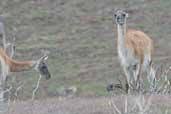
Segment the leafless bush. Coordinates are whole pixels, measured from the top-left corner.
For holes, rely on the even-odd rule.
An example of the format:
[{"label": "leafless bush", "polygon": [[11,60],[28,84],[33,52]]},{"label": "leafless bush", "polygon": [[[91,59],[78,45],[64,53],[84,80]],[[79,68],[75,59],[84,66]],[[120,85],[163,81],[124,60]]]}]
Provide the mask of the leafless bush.
[{"label": "leafless bush", "polygon": [[[156,72],[156,77],[155,88],[146,87],[145,89],[144,85],[142,89],[141,87],[141,90],[135,89],[137,88],[133,85],[131,85],[131,94],[136,94],[140,93],[145,94],[151,93],[149,94],[157,94],[170,95],[171,93],[171,79],[169,79],[169,77],[171,74],[171,65],[170,65],[167,67],[163,67],[163,65],[162,65],[158,67],[155,72]],[[126,87],[126,83],[123,83],[127,81],[121,81],[121,78],[120,80],[119,78],[117,83],[113,83],[107,86],[107,89],[110,93],[110,90],[111,92],[112,90],[115,95],[116,93],[121,95],[123,94],[127,94]]]},{"label": "leafless bush", "polygon": [[117,114],[115,113],[120,114],[150,114],[151,98],[151,94],[148,98],[143,95],[139,95],[137,96],[123,96],[123,99],[126,99],[122,102],[124,102],[123,107],[122,105],[123,109],[120,109],[116,104],[114,100],[110,100],[109,102],[109,106],[114,108],[113,112],[112,110],[113,114]]},{"label": "leafless bush", "polygon": [[[122,108],[124,107],[124,110],[120,108],[119,107],[117,103],[113,100],[111,99],[109,102],[109,106],[112,107],[113,111],[112,109],[113,114],[149,114],[153,114],[155,109],[151,109],[150,107],[152,104],[151,100],[153,96],[158,95],[164,95],[166,96],[171,94],[171,79],[169,79],[169,77],[171,74],[171,65],[167,66],[167,67],[162,65],[157,68],[156,69],[156,77],[155,88],[151,89],[150,87],[145,87],[140,90],[138,90],[132,85],[131,89],[131,93],[129,96],[127,93],[124,81],[122,81],[119,79],[118,78],[118,83],[112,84],[110,84],[107,88],[108,91],[113,91],[113,95],[115,95],[119,93],[120,95],[124,96],[125,100],[123,105]],[[168,110],[167,109],[163,112],[166,114],[168,114]],[[131,96],[132,96],[132,98],[128,97]],[[129,106],[128,104],[129,101]],[[148,95],[148,99],[147,97]]]}]

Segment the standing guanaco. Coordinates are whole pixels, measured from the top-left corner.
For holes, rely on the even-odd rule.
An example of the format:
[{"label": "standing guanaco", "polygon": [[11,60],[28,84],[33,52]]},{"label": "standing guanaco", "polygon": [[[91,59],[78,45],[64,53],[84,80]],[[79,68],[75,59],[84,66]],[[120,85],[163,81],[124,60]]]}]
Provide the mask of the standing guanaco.
[{"label": "standing guanaco", "polygon": [[131,84],[135,83],[138,88],[140,87],[140,82],[142,79],[142,77],[141,76],[144,71],[147,73],[148,79],[151,84],[151,86],[154,86],[155,82],[155,72],[152,66],[153,62],[153,53],[154,51],[153,46],[153,42],[151,38],[150,38],[144,33],[140,31],[131,29],[127,29],[127,24],[126,22],[128,17],[128,13],[125,11],[121,9],[117,9],[114,13],[114,17],[117,27],[117,49],[119,58],[125,74],[127,79],[127,90],[129,90],[131,85]]}]

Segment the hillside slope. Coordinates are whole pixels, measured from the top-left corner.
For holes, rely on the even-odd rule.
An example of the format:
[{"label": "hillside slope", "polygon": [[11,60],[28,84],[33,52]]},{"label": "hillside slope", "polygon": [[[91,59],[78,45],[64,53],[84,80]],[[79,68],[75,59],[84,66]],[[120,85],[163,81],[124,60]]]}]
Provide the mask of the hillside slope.
[{"label": "hillside slope", "polygon": [[[119,66],[116,49],[116,29],[112,17],[112,9],[123,7],[129,11],[128,26],[145,32],[155,41],[155,55],[156,63],[163,62],[158,60],[159,58],[164,57],[171,56],[171,51],[169,50],[171,47],[171,6],[171,0],[129,0],[11,0],[0,0],[0,14],[4,17],[8,38],[10,39],[13,33],[12,28],[16,27],[17,31],[16,36],[16,49],[15,58],[19,60],[35,59],[41,56],[40,49],[46,49],[50,51],[48,63],[52,74],[52,79],[48,81],[42,80],[37,96],[37,98],[42,98],[55,96],[59,96],[59,92],[63,90],[66,87],[75,86],[78,90],[77,95],[85,95],[90,93],[96,96],[104,96],[108,95],[105,89],[106,85],[116,80],[117,77],[121,76],[122,72]],[[17,84],[24,81],[26,82],[22,91],[19,95],[19,99],[29,99],[31,96],[31,92],[35,86],[36,80],[38,75],[33,71],[25,71],[27,72],[11,74],[17,79],[10,78],[9,83],[18,86]]]}]

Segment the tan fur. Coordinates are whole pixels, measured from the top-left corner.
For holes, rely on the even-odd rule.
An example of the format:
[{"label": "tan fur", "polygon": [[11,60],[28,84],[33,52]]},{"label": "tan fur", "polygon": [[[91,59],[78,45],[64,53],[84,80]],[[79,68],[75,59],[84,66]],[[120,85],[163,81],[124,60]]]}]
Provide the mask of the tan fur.
[{"label": "tan fur", "polygon": [[134,56],[135,56],[140,59],[141,63],[141,65],[144,61],[144,56],[146,55],[144,55],[146,51],[150,50],[151,56],[151,61],[153,61],[153,52],[154,54],[153,50],[154,52],[153,45],[153,41],[144,33],[143,32],[131,29],[129,29],[128,31],[127,29],[126,36],[126,48],[131,48],[133,50],[134,54]]},{"label": "tan fur", "polygon": [[142,79],[141,75],[144,70],[147,73],[148,79],[153,87],[154,83],[155,83],[155,73],[153,67],[152,69],[153,57],[154,50],[153,47],[153,42],[150,37],[149,37],[144,33],[140,31],[131,29],[128,29],[127,31],[126,20],[128,18],[128,14],[123,10],[119,9],[118,11],[117,9],[114,15],[117,26],[117,33],[118,35],[117,40],[118,54],[124,71],[127,78],[127,81],[129,85],[129,87],[131,83],[135,82],[138,88],[140,87],[140,80],[142,80]]},{"label": "tan fur", "polygon": [[17,61],[10,58],[8,56],[1,47],[0,49],[0,57],[3,58],[3,59],[8,67],[9,67],[10,72],[19,72],[25,70],[27,70],[33,67],[33,61],[24,61],[20,62],[22,61]]},{"label": "tan fur", "polygon": [[[141,77],[143,69],[142,66],[144,64],[144,60],[147,53],[148,51],[150,54],[149,65],[150,67],[148,68],[152,67],[153,59],[153,55],[154,51],[153,46],[153,41],[144,33],[143,32],[131,29],[129,29],[128,31],[127,29],[126,36],[126,43],[125,41],[126,48],[131,48],[129,49],[133,50],[133,53],[136,59],[137,58],[140,62],[140,66],[137,76],[137,80],[134,81],[137,81],[139,80],[143,77]],[[145,67],[147,67],[146,65]]]}]

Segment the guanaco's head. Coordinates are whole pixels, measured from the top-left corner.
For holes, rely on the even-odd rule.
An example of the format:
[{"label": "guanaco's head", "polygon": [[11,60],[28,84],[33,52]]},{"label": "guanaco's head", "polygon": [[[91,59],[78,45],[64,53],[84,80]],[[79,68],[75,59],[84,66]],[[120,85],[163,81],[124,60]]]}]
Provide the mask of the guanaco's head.
[{"label": "guanaco's head", "polygon": [[48,69],[48,67],[46,63],[46,61],[48,58],[47,54],[46,56],[45,54],[44,56],[40,58],[37,62],[36,69],[41,75],[45,76],[45,77],[47,80],[51,78],[51,75]]},{"label": "guanaco's head", "polygon": [[116,24],[120,25],[124,25],[126,22],[127,16],[128,18],[128,13],[126,13],[126,11],[122,9],[118,9],[114,11],[114,16],[116,23]]}]

